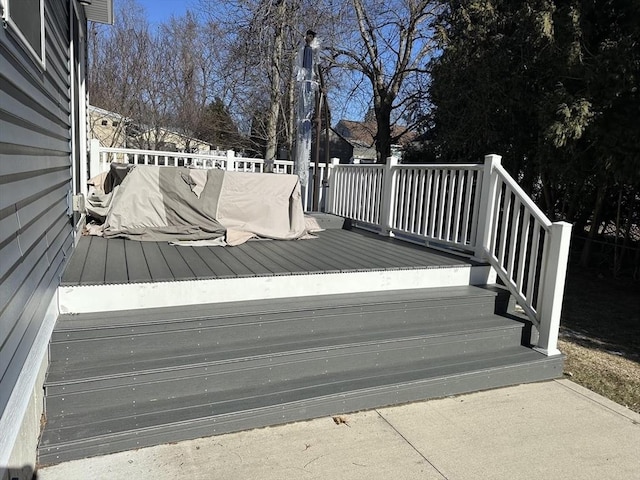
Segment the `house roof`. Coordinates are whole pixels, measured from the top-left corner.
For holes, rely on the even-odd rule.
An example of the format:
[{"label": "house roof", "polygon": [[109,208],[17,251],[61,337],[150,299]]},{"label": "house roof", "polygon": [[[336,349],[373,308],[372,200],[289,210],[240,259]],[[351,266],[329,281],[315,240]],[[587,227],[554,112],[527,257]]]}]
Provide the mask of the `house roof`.
[{"label": "house roof", "polygon": [[100,23],[109,24],[113,24],[114,20],[113,11],[113,0],[87,0],[82,2],[87,20]]},{"label": "house roof", "polygon": [[[362,122],[347,120],[340,120],[336,126],[336,130],[347,140],[355,146],[370,147],[374,145],[374,137],[377,132],[377,126],[375,122],[368,121]],[[392,125],[391,132],[392,137],[399,137],[398,143],[401,145],[406,145],[415,139],[416,133],[408,130],[406,126],[398,125]]]},{"label": "house roof", "polygon": [[88,105],[88,110],[90,114],[95,114],[101,117],[107,117],[120,119],[124,119],[127,118],[118,113],[103,109],[92,105]]}]

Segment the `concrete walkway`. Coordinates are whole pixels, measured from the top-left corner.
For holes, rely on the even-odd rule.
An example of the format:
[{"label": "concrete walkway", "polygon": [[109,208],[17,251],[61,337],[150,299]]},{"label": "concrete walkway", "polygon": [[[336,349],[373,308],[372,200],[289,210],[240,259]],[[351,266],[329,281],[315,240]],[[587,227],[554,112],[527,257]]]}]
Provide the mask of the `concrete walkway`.
[{"label": "concrete walkway", "polygon": [[37,480],[114,479],[258,479],[262,480],[311,479],[419,479],[423,480],[486,479],[595,479],[640,480],[640,415],[564,379],[362,412],[335,419],[328,418],[188,441],[70,462],[38,470]]}]

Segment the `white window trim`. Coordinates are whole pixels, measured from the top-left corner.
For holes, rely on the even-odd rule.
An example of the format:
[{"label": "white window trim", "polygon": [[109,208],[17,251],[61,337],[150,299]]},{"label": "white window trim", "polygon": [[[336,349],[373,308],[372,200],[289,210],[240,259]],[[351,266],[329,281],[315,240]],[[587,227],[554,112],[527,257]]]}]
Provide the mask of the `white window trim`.
[{"label": "white window trim", "polygon": [[10,12],[9,1],[7,0],[0,0],[0,8],[3,26],[6,30],[9,27],[8,31],[13,35],[19,39],[23,47],[24,47],[43,69],[46,67],[45,43],[45,29],[44,0],[39,0],[40,12],[40,26],[41,56],[35,51],[20,29],[11,18]]}]

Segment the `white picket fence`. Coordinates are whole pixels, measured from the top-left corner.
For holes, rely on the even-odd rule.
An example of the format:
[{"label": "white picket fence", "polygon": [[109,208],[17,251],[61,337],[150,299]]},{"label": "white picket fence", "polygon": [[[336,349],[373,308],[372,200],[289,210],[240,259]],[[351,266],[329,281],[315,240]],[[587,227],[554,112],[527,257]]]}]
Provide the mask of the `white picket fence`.
[{"label": "white picket fence", "polygon": [[384,235],[403,235],[422,240],[427,244],[464,251],[490,263],[538,330],[537,349],[548,355],[558,355],[557,342],[571,230],[571,225],[565,222],[551,223],[502,166],[500,156],[488,155],[484,164],[398,165],[396,159],[390,158],[386,165],[330,165],[327,211],[378,228]]}]

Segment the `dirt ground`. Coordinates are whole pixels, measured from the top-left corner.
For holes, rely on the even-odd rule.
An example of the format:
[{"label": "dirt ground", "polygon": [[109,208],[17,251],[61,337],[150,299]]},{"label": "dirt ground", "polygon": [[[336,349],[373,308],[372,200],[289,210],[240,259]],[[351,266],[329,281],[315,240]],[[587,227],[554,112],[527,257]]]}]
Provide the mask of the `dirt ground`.
[{"label": "dirt ground", "polygon": [[627,279],[614,279],[602,274],[597,274],[572,265],[569,269],[566,285],[559,344],[559,349],[567,356],[565,366],[565,375],[572,380],[614,401],[640,413],[640,282]]}]

